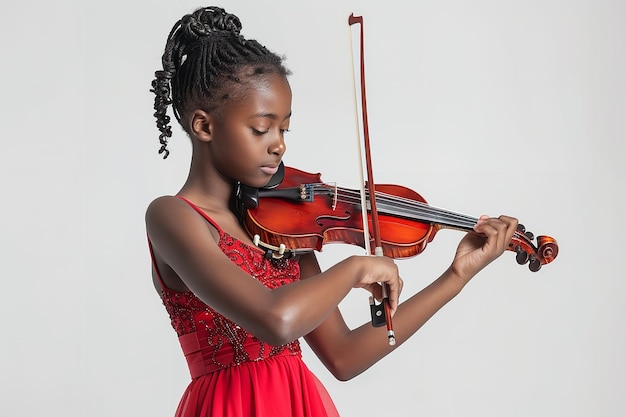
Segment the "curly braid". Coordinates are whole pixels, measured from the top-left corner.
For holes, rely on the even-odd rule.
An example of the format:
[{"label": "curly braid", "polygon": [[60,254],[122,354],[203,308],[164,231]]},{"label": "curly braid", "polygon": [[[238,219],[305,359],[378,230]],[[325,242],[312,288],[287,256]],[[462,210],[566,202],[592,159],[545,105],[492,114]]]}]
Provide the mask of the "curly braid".
[{"label": "curly braid", "polygon": [[[223,101],[233,97],[226,91],[234,85],[242,83],[242,78],[271,73],[287,76],[289,72],[283,65],[283,59],[270,51],[255,40],[245,39],[240,33],[242,26],[238,17],[218,7],[204,7],[184,16],[174,26],[169,34],[162,59],[163,69],[156,71],[151,90],[155,95],[154,105],[156,124],[160,132],[159,139],[161,146],[158,154],[164,153],[163,159],[169,156],[168,141],[172,134],[167,108],[171,103],[176,119],[189,134],[189,127],[183,117],[192,106],[197,106],[209,111],[218,111]],[[244,73],[243,69],[250,69]]]}]

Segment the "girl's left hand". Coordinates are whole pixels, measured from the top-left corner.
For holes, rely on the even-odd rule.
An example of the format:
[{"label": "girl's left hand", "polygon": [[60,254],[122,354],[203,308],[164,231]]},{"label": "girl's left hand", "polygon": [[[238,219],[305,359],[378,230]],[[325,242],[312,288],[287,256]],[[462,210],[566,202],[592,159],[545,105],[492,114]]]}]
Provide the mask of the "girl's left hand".
[{"label": "girl's left hand", "polygon": [[484,215],[479,218],[477,223],[474,227],[474,232],[469,232],[461,241],[458,246],[454,260],[451,266],[451,270],[466,283],[468,281],[482,269],[502,254],[507,248],[518,225],[518,219],[511,217],[502,215],[497,218],[491,218]]}]

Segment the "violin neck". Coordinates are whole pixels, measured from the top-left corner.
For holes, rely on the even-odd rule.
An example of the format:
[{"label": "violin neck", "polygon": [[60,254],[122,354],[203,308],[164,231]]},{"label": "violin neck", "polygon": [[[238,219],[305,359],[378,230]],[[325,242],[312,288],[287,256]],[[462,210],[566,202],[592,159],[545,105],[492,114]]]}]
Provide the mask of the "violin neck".
[{"label": "violin neck", "polygon": [[[479,219],[476,217],[432,206],[422,201],[411,198],[402,197],[398,195],[385,193],[386,192],[376,191],[377,212],[381,214],[400,217],[424,223],[436,225],[442,228],[456,229],[462,231],[471,231]],[[360,206],[361,204],[359,191],[342,188],[322,186],[323,187],[315,187],[315,194],[321,193],[329,195],[334,194],[334,200]],[[368,211],[371,209],[368,198],[367,197]]]},{"label": "violin neck", "polygon": [[478,220],[478,218],[460,213],[428,205],[428,204],[413,200],[400,198],[377,192],[377,208],[379,213],[391,215],[440,226],[440,227],[454,229],[464,231],[471,231]]}]

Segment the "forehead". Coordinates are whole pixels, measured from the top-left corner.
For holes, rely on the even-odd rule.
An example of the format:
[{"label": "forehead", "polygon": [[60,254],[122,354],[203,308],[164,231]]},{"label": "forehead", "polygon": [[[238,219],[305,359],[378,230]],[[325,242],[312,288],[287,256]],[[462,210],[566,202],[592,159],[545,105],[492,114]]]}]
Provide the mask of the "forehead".
[{"label": "forehead", "polygon": [[291,112],[291,100],[292,96],[290,86],[287,80],[282,76],[275,74],[264,74],[250,77],[241,86],[241,93],[237,94],[238,98],[230,101],[225,110],[228,112],[234,111],[239,112],[262,113],[271,113],[282,116]]}]

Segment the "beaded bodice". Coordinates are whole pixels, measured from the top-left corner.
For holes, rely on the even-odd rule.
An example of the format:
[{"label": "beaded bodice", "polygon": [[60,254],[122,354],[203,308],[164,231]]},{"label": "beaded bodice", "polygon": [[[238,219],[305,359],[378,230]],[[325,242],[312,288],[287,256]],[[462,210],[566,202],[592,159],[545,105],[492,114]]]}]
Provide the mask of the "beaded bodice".
[{"label": "beaded bodice", "polygon": [[[300,346],[297,340],[282,346],[272,346],[254,336],[204,303],[190,291],[184,292],[176,292],[161,285],[161,294],[164,305],[170,317],[172,326],[178,335],[193,377],[247,362],[252,362],[278,355],[300,355]],[[220,237],[217,245],[231,261],[269,288],[274,288],[299,280],[300,272],[298,262],[291,259],[277,261],[266,259],[263,252],[225,233],[203,212],[187,201],[199,213],[218,229]]]}]

